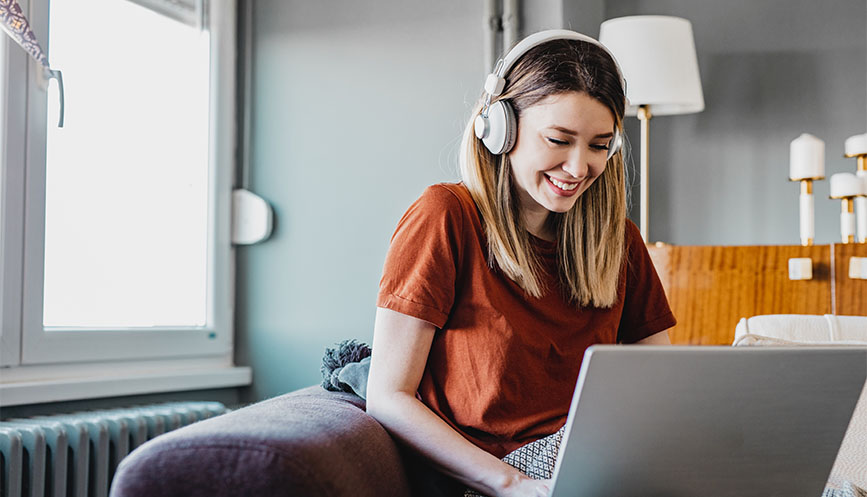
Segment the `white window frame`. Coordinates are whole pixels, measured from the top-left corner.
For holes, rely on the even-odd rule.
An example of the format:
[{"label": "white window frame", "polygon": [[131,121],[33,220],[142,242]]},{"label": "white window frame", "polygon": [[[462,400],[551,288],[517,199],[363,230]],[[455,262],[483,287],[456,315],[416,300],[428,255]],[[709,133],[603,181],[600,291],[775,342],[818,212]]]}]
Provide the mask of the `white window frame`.
[{"label": "white window frame", "polygon": [[4,38],[0,48],[0,122],[0,165],[0,367],[18,365],[20,361],[22,284],[23,254],[24,168],[8,166],[14,164],[24,165],[25,138],[24,127],[11,124],[26,122],[25,100],[26,96],[26,73],[12,70],[26,64],[24,52],[16,47],[1,33]]},{"label": "white window frame", "polygon": [[[0,68],[0,142],[0,235],[0,368],[0,388],[4,405],[115,395],[189,389],[250,384],[250,369],[233,367],[234,271],[234,251],[231,244],[231,195],[234,172],[236,133],[236,87],[237,15],[236,0],[213,0],[204,21],[211,32],[209,162],[209,216],[207,325],[201,328],[113,329],[86,330],[76,329],[44,331],[43,318],[46,153],[45,148],[48,122],[47,93],[40,84],[41,68],[14,43],[6,42],[5,67]],[[36,33],[48,33],[48,0],[20,1]],[[94,388],[94,382],[108,373],[111,379],[103,382],[104,389]],[[79,389],[69,386],[69,377],[79,375]],[[175,371],[185,380],[177,383],[168,377]],[[216,370],[224,373],[216,386],[213,377]],[[118,378],[126,378],[128,389],[118,385]],[[47,50],[48,39],[42,39],[43,48]],[[163,380],[147,383],[158,377]]]}]

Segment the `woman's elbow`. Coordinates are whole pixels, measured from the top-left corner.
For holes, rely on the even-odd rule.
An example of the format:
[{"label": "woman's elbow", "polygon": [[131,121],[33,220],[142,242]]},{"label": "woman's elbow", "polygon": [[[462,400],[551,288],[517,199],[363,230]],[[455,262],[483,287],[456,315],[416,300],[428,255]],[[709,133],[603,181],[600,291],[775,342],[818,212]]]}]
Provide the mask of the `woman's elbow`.
[{"label": "woman's elbow", "polygon": [[385,389],[373,387],[369,384],[366,401],[366,412],[375,419],[381,423],[387,422],[390,417],[391,413],[400,412],[400,405],[402,401],[403,393],[399,391],[392,391]]},{"label": "woman's elbow", "polygon": [[384,398],[382,393],[368,385],[365,409],[368,414],[375,418],[378,418],[383,406]]},{"label": "woman's elbow", "polygon": [[[392,371],[387,368],[383,368],[381,364],[374,360],[371,365],[366,391],[366,412],[378,420],[388,417],[390,413],[399,413],[402,405],[406,402],[407,397],[414,398],[417,386],[408,381],[406,373]],[[411,395],[406,392],[412,390]]]}]

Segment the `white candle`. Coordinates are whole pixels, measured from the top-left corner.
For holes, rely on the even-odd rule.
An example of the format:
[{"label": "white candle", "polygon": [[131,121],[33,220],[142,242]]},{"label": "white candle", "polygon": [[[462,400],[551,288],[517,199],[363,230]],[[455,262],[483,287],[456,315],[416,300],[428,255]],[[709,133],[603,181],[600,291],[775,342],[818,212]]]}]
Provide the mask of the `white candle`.
[{"label": "white candle", "polygon": [[823,178],[825,170],[824,158],[825,146],[824,141],[810,134],[804,133],[790,143],[790,179],[794,180]]}]

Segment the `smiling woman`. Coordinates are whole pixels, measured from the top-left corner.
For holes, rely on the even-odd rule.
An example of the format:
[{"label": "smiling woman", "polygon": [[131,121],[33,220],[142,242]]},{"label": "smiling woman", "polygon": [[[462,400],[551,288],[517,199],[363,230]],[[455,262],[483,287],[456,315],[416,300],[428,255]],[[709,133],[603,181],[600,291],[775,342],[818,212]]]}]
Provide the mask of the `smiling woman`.
[{"label": "smiling woman", "polygon": [[619,71],[611,55],[594,40],[570,31],[557,30],[531,35],[503,58],[491,76],[463,135],[461,163],[462,183],[433,185],[407,210],[394,232],[381,279],[367,392],[367,410],[398,439],[423,455],[440,476],[412,475],[412,480],[442,482],[419,491],[420,495],[461,495],[466,486],[490,496],[544,495],[549,483],[533,479],[500,459],[557,432],[564,424],[584,351],[595,343],[669,343],[665,330],[676,323],[637,227],[625,220],[625,187],[619,135],[625,100]]},{"label": "smiling woman", "polygon": [[[499,268],[531,295],[539,298],[543,293],[539,261],[533,254],[530,234],[558,242],[561,280],[570,299],[582,305],[610,306],[615,302],[618,273],[623,257],[626,216],[625,183],[622,156],[619,152],[625,103],[622,74],[609,52],[593,39],[582,38],[578,40],[552,40],[542,45],[530,47],[522,57],[511,59],[508,84],[491,107],[507,101],[517,123],[517,142],[503,154],[492,153],[486,141],[473,140],[479,126],[465,129],[461,166],[462,178],[483,216],[491,253]],[[548,176],[562,183],[585,183],[573,197],[563,197],[567,190],[547,181]],[[553,127],[557,132],[540,141],[539,133]],[[485,115],[486,99],[479,102],[476,112]],[[560,204],[557,209],[548,209],[548,201]],[[552,153],[552,147],[562,153]]]}]

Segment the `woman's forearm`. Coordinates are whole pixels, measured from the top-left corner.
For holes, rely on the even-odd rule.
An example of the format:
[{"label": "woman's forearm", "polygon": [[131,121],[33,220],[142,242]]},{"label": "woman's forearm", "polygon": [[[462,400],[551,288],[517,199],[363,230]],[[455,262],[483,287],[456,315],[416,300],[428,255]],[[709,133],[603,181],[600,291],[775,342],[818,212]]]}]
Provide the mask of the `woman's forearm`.
[{"label": "woman's forearm", "polygon": [[667,329],[662,331],[636,342],[637,344],[646,345],[671,345],[669,334]]},{"label": "woman's forearm", "polygon": [[512,467],[468,441],[415,397],[402,392],[396,392],[391,394],[369,399],[367,407],[368,413],[379,421],[391,435],[429,459],[438,470],[487,495],[501,495],[510,487],[518,484],[527,477]]}]

